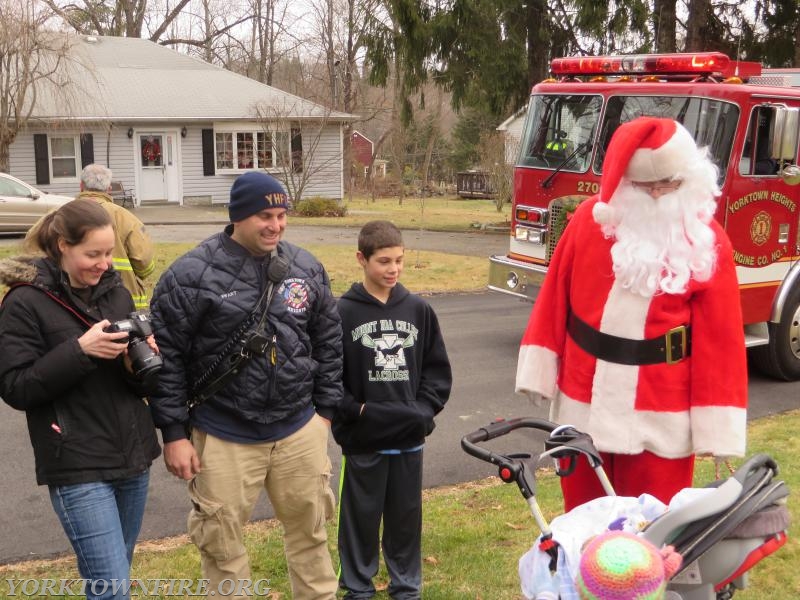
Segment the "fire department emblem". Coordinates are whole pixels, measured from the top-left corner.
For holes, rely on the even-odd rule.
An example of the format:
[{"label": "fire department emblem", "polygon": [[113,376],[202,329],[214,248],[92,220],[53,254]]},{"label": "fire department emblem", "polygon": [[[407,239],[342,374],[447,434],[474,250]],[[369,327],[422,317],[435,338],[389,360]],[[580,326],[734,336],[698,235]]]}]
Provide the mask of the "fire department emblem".
[{"label": "fire department emblem", "polygon": [[309,296],[308,287],[304,279],[292,278],[284,281],[277,293],[283,297],[287,310],[293,313],[302,313],[306,311],[309,303]]},{"label": "fire department emblem", "polygon": [[755,215],[751,224],[750,233],[752,242],[759,246],[767,242],[771,231],[771,217],[766,211],[761,211]]}]

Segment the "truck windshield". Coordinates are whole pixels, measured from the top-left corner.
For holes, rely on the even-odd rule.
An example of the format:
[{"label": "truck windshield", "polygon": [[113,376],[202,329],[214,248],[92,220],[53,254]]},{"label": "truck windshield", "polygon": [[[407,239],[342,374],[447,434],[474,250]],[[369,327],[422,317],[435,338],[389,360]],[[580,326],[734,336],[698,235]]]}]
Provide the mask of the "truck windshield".
[{"label": "truck windshield", "polygon": [[[598,124],[602,105],[602,97],[598,95],[534,95],[529,108],[529,114],[522,140],[519,164],[524,166],[554,169],[561,166],[559,170],[585,172],[589,167],[591,152],[574,152],[583,144],[591,144]],[[568,162],[563,162],[574,153]]]},{"label": "truck windshield", "polygon": [[[721,183],[729,161],[739,115],[739,107],[733,103],[706,98],[683,96],[612,96],[607,99],[602,124],[600,120],[603,97],[596,95],[549,94],[532,96],[521,145],[519,165],[524,166],[578,172],[586,172],[594,153],[593,171],[600,175],[606,149],[613,133],[619,125],[640,116],[654,116],[672,118],[682,123],[694,137],[698,144],[709,148],[710,156],[719,169]],[[595,152],[576,152],[568,161],[564,162],[583,143],[589,143]]]},{"label": "truck windshield", "polygon": [[599,135],[593,168],[596,173],[601,173],[606,149],[614,132],[619,125],[640,116],[651,116],[671,118],[681,122],[693,136],[700,147],[708,147],[710,158],[719,169],[719,178],[722,182],[729,161],[739,115],[739,107],[735,104],[718,100],[697,97],[659,96],[614,96],[607,99],[607,105]]}]

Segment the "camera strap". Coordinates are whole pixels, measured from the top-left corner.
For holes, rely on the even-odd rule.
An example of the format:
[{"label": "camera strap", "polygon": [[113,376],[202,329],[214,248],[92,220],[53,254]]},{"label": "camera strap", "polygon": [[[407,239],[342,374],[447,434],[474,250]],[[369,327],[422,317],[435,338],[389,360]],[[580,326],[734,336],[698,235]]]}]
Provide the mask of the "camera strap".
[{"label": "camera strap", "polygon": [[250,316],[242,323],[232,337],[230,341],[208,369],[199,379],[188,403],[189,410],[194,408],[207,400],[227,385],[245,366],[253,356],[252,352],[243,340],[255,317],[260,314],[256,327],[253,331],[263,335],[271,302],[274,295],[276,284],[282,282],[288,273],[291,263],[274,250],[271,256],[267,274],[268,282],[266,287]]},{"label": "camera strap", "polygon": [[38,290],[46,295],[61,306],[90,329],[93,325],[74,308],[65,302],[60,298],[48,290],[31,283],[23,282],[16,282],[9,287],[9,293],[14,289],[24,286],[30,287]]}]

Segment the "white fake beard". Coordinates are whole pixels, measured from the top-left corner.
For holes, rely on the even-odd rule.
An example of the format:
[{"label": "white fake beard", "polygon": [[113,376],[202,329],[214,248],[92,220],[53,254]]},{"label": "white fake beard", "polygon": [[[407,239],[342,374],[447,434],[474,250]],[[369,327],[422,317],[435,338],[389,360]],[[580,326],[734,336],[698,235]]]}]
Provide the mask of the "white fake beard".
[{"label": "white fake beard", "polygon": [[623,287],[644,297],[651,297],[658,292],[669,294],[680,294],[686,291],[690,280],[707,281],[712,275],[716,257],[716,239],[713,231],[708,224],[713,217],[715,205],[713,193],[706,187],[685,182],[675,191],[655,199],[645,192],[636,188],[624,178],[609,203],[595,205],[595,217],[605,235],[616,239],[611,249],[613,268],[616,278]]}]

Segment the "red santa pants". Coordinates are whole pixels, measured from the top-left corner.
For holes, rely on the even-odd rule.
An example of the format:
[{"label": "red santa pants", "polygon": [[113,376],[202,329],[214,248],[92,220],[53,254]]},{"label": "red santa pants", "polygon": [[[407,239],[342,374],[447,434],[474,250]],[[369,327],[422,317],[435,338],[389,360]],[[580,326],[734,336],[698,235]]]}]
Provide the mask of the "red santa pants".
[{"label": "red santa pants", "polygon": [[[636,497],[643,493],[649,493],[666,504],[679,490],[692,486],[695,455],[670,460],[645,451],[641,454],[633,455],[602,453],[603,467],[611,482],[617,495]],[[593,499],[607,495],[603,489],[597,476],[585,457],[580,455],[575,470],[570,476],[560,478],[566,511]]]}]

